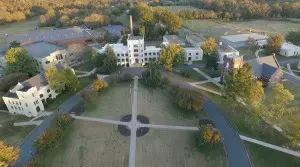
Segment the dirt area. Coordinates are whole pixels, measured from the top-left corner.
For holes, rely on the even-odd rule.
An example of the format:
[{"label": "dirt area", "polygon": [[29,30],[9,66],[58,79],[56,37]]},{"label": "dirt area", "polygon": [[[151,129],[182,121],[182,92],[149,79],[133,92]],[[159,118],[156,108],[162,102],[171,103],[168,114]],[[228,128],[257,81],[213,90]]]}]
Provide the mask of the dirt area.
[{"label": "dirt area", "polygon": [[127,114],[131,114],[131,103],[130,84],[132,84],[132,88],[134,83],[121,83],[117,85],[109,88],[103,92],[101,92],[95,103],[95,104],[96,105],[91,108],[86,109],[86,111],[81,115],[83,116],[94,117],[98,117],[115,120],[120,120],[122,116],[123,116]]},{"label": "dirt area", "polygon": [[200,118],[206,117],[205,113],[201,111],[201,112],[197,113],[185,111],[179,109],[175,106],[173,105],[167,90],[157,89],[149,89],[144,87],[140,84],[139,83],[138,96],[138,114],[144,115],[148,117],[150,119],[150,123],[153,124],[160,124],[175,125],[194,126],[198,126],[198,122]]},{"label": "dirt area", "polygon": [[[156,166],[165,167],[220,167],[226,166],[226,160],[224,156],[216,156],[206,159],[204,155],[195,149],[195,145],[197,132],[173,131],[162,130],[158,130],[150,129],[149,133],[146,135],[137,139],[136,167],[152,167]],[[220,152],[224,152],[221,149]]]},{"label": "dirt area", "polygon": [[128,165],[129,142],[129,138],[121,135],[119,133],[116,126],[107,125],[96,123],[76,120],[72,128],[69,132],[68,137],[64,143],[59,147],[53,150],[46,155],[42,159],[44,163],[47,167],[84,167],[92,167],[96,166],[111,167],[115,166],[120,167],[127,167]]}]

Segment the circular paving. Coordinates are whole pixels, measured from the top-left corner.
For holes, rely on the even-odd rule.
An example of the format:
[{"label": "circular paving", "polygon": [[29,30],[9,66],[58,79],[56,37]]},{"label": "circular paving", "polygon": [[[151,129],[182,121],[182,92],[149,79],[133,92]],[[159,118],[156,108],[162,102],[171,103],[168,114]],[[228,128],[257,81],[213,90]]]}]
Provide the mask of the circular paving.
[{"label": "circular paving", "polygon": [[[125,136],[129,136],[131,135],[131,131],[129,127],[125,125],[118,125],[118,129],[121,135]],[[139,137],[143,136],[149,132],[149,128],[147,127],[139,127],[136,132],[137,137]],[[148,117],[141,115],[137,115],[137,121],[142,124],[149,124],[149,122],[150,122]],[[123,116],[120,121],[123,122],[130,122],[131,120],[132,115],[130,114]]]}]

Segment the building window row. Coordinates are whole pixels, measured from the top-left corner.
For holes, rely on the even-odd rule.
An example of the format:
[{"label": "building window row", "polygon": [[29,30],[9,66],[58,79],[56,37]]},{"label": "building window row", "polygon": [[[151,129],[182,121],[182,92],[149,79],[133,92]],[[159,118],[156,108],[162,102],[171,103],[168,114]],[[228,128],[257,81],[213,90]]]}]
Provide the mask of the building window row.
[{"label": "building window row", "polygon": [[38,104],[38,100],[37,99],[34,103],[36,106]]},{"label": "building window row", "polygon": [[160,55],[160,52],[151,52],[143,54],[146,56],[149,55],[149,56],[154,55],[155,56],[156,55]]},{"label": "building window row", "polygon": [[23,111],[25,110],[21,107],[15,107],[11,106],[11,108],[17,110]]},{"label": "building window row", "polygon": [[21,102],[15,101],[17,102],[8,100],[9,104],[12,104],[21,105]]},{"label": "building window row", "polygon": [[128,56],[127,52],[126,54],[118,54],[120,53],[116,54],[118,58],[119,57],[121,56],[124,57],[124,56],[128,57]]},{"label": "building window row", "polygon": [[124,62],[126,60],[127,63],[128,61],[128,59],[117,59],[117,62]]}]

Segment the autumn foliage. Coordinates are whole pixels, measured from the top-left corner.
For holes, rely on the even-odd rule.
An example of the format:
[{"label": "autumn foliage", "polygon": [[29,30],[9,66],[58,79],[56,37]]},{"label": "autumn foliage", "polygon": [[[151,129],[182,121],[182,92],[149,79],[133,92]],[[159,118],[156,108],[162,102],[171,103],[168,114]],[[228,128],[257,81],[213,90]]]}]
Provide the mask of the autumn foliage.
[{"label": "autumn foliage", "polygon": [[10,146],[6,143],[2,141],[0,141],[0,167],[7,167],[11,165],[12,165],[19,159],[20,149],[16,147]]},{"label": "autumn foliage", "polygon": [[95,81],[93,85],[93,89],[98,92],[102,91],[103,90],[108,87],[108,85],[103,79],[99,79]]},{"label": "autumn foliage", "polygon": [[211,38],[208,38],[201,46],[202,51],[203,49],[204,54],[209,54],[207,55],[217,52],[218,46],[216,39],[209,37]]},{"label": "autumn foliage", "polygon": [[203,127],[202,130],[202,137],[206,143],[212,144],[216,144],[220,143],[220,142],[222,138],[220,132],[212,126],[210,125]]}]

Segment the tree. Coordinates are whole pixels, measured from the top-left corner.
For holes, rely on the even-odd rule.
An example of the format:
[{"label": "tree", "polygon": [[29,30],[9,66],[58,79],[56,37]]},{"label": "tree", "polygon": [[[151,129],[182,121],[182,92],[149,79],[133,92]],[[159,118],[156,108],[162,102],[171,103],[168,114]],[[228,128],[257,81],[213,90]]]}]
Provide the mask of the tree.
[{"label": "tree", "polygon": [[19,158],[20,153],[20,149],[16,147],[10,146],[6,143],[5,142],[0,140],[0,166],[3,167],[7,167],[13,165]]},{"label": "tree", "polygon": [[56,127],[60,128],[61,129],[65,129],[71,125],[73,121],[73,118],[67,113],[63,113],[59,115],[56,119]]},{"label": "tree", "polygon": [[292,135],[292,139],[291,143],[293,147],[299,147],[298,145],[300,142],[300,119],[296,120],[292,125],[293,132],[290,133],[291,137]]},{"label": "tree", "polygon": [[10,48],[15,48],[20,47],[20,43],[16,41],[12,41],[10,44]]},{"label": "tree", "polygon": [[202,133],[202,137],[206,143],[213,144],[218,144],[220,143],[222,138],[220,132],[216,129],[210,125],[208,125],[206,126],[201,129]]},{"label": "tree", "polygon": [[[252,69],[250,65],[244,63],[243,67],[238,69],[234,69],[230,72],[225,77],[224,96],[227,100],[232,101],[240,101],[252,104],[258,103],[263,99],[264,95],[264,91],[261,82],[256,80],[252,74]],[[236,103],[231,103],[234,104]]]},{"label": "tree", "polygon": [[84,51],[84,55],[86,55],[91,59],[95,66],[100,67],[103,65],[104,57],[105,59],[105,54],[98,54],[94,49],[90,48],[86,48]]},{"label": "tree", "polygon": [[273,87],[272,87],[270,95],[271,98],[268,100],[266,100],[266,104],[270,104],[268,106],[268,111],[270,116],[269,119],[270,121],[277,122],[283,118],[284,116],[291,115],[294,111],[295,113],[296,109],[293,103],[294,99],[294,95],[288,90],[284,88],[283,84],[277,84]]},{"label": "tree", "polygon": [[100,79],[96,80],[93,84],[93,89],[98,92],[102,91],[109,86],[108,85],[103,79]]},{"label": "tree", "polygon": [[217,64],[218,58],[218,54],[214,53],[209,56],[208,57],[206,61],[206,65],[205,68],[210,69],[214,69],[215,71],[218,67],[218,62]]},{"label": "tree", "polygon": [[77,89],[80,85],[80,83],[78,79],[74,73],[69,69],[64,69],[59,71],[55,66],[52,66],[45,72],[46,78],[49,83],[50,86],[55,90],[60,92],[67,89],[73,90],[77,90]]},{"label": "tree", "polygon": [[204,54],[209,55],[213,53],[217,52],[218,48],[218,45],[215,39],[210,37],[211,38],[208,38],[201,46],[202,51],[203,49]]},{"label": "tree", "polygon": [[85,50],[85,46],[83,44],[77,43],[71,43],[73,44],[69,44],[67,47],[67,50],[69,54],[72,54],[72,56],[68,56],[68,60],[66,61],[70,61],[69,62],[73,60],[73,59],[77,59],[81,58]]},{"label": "tree", "polygon": [[84,18],[84,20],[83,20],[85,24],[93,27],[98,27],[105,24],[105,20],[106,22],[104,15],[100,14],[99,14],[94,13]]},{"label": "tree", "polygon": [[63,131],[59,128],[49,128],[39,136],[35,142],[35,145],[39,153],[43,153],[50,149],[54,148],[57,144],[57,143],[61,138],[63,135]]},{"label": "tree", "polygon": [[174,44],[170,44],[172,45],[164,46],[163,46],[161,51],[160,60],[164,68],[168,71],[172,71],[173,67],[184,63],[184,55],[183,48],[181,46]]},{"label": "tree", "polygon": [[198,112],[201,111],[203,106],[204,100],[200,92],[187,89],[181,89],[176,87],[172,89],[171,94],[173,99],[172,100],[174,104],[178,107],[182,109],[185,109],[189,111],[194,111]]},{"label": "tree", "polygon": [[12,73],[10,74],[9,74],[0,80],[0,92],[6,92],[11,88],[17,84],[18,82],[22,82],[28,79],[29,78],[27,74],[21,73]]},{"label": "tree", "polygon": [[283,36],[278,34],[279,35],[271,36],[269,39],[268,37],[266,49],[268,53],[279,53],[282,45],[284,41],[284,37]]},{"label": "tree", "polygon": [[295,45],[300,45],[300,31],[292,31],[288,32],[285,38],[287,41],[293,43]]},{"label": "tree", "polygon": [[31,76],[35,75],[38,71],[37,65],[36,64],[34,60],[28,53],[25,49],[21,48],[11,48],[7,53],[5,57],[6,59],[6,67],[5,71],[7,74],[14,73],[25,73]]},{"label": "tree", "polygon": [[160,86],[161,82],[162,76],[161,77],[160,67],[158,63],[159,62],[153,61],[152,62],[151,61],[147,67],[147,68],[142,74],[142,80],[145,85],[150,87],[155,88],[159,86]]},{"label": "tree", "polygon": [[113,50],[110,46],[108,46],[105,55],[104,53],[103,67],[102,65],[103,70],[107,73],[111,73],[116,71],[117,69],[117,59]]}]

